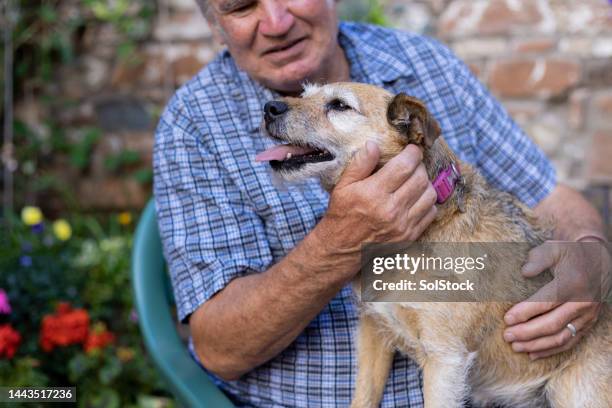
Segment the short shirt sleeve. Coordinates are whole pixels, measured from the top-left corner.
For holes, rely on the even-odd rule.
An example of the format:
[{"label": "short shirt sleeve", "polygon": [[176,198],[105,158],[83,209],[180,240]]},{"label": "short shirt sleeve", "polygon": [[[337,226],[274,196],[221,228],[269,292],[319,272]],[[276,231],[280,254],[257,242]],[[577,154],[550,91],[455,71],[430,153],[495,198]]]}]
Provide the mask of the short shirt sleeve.
[{"label": "short shirt sleeve", "polygon": [[242,198],[240,192],[216,156],[205,147],[203,140],[209,137],[223,137],[223,135],[209,135],[207,126],[195,126],[176,94],[162,115],[156,131],[154,150],[154,190],[159,227],[165,255],[173,285],[179,319],[185,322],[198,307],[222,289],[233,279],[247,274],[266,270],[272,259],[262,220]]},{"label": "short shirt sleeve", "polygon": [[478,80],[464,63],[452,55],[454,69],[453,74],[454,92],[463,110],[462,115],[466,120],[465,125],[470,133],[477,167],[490,184],[501,190],[511,193],[528,206],[533,207],[550,194],[556,185],[556,173],[552,164],[541,150],[524,132],[509,115],[503,106]]}]

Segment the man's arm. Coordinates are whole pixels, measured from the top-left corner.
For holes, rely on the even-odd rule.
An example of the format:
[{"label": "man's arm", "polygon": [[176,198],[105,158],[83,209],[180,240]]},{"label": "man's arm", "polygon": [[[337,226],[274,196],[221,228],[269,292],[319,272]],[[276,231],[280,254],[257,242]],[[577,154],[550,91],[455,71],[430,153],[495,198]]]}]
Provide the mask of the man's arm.
[{"label": "man's arm", "polygon": [[234,379],[273,358],[289,345],[330,300],[359,270],[361,243],[367,241],[377,242],[415,240],[435,218],[436,194],[428,180],[418,147],[410,146],[370,177],[379,159],[379,151],[374,144],[369,143],[357,155],[345,172],[331,195],[327,212],[310,234],[282,260],[264,272],[234,279],[222,290],[200,306],[191,316],[190,326],[196,352],[205,367],[225,380]]},{"label": "man's arm", "polygon": [[599,236],[600,238],[605,240],[602,220],[596,209],[579,193],[573,189],[560,183],[552,192],[549,196],[542,200],[534,209],[537,216],[546,219],[553,219],[556,227],[554,233],[554,239],[564,241],[575,241],[583,237],[591,235]]},{"label": "man's arm", "polygon": [[288,346],[351,277],[357,267],[350,259],[333,258],[319,237],[318,231],[313,230],[302,242],[283,259],[265,272],[234,279],[223,289],[199,307],[190,317],[190,326],[196,352],[205,367],[225,380],[233,380],[275,356]]},{"label": "man's arm", "polygon": [[[513,350],[521,352],[528,352],[532,359],[544,357],[566,350],[574,346],[595,322],[601,308],[601,303],[597,301],[589,302],[537,302],[532,299],[516,305],[507,312],[505,320],[510,327],[503,333],[506,340],[512,342]],[[555,226],[553,239],[560,241],[605,241],[602,220],[595,208],[587,202],[581,194],[564,185],[558,185],[551,194],[539,203],[534,209],[537,216],[543,219],[552,219]],[[610,282],[605,278],[608,271],[591,268],[580,268],[576,270],[574,265],[550,258],[541,250],[537,248],[530,254],[529,262],[522,271],[527,276],[533,276],[554,265],[556,274],[573,274],[572,279],[563,281],[584,282],[575,288],[567,288],[571,291],[592,287],[596,290],[606,290]],[[578,329],[579,335],[573,337],[566,326],[570,322]],[[597,294],[584,293],[579,295],[597,300]],[[572,256],[577,258],[581,254],[577,250]],[[572,259],[579,265],[582,260]],[[602,255],[607,256],[607,252],[603,251]]]}]

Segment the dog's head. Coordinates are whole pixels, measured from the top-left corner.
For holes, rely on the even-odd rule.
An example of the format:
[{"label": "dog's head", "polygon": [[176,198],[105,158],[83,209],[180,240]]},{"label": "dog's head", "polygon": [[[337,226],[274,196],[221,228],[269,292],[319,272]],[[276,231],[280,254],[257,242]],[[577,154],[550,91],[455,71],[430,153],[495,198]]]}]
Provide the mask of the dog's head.
[{"label": "dog's head", "polygon": [[286,98],[269,102],[265,105],[263,127],[265,133],[282,144],[257,155],[257,161],[269,161],[272,168],[285,179],[292,181],[310,177],[319,177],[326,189],[331,189],[355,153],[369,140],[378,143],[381,153],[381,166],[398,153],[408,144],[415,144],[426,152],[440,134],[440,127],[421,101],[402,93],[394,96],[382,88],[361,83],[335,83],[322,86],[307,86],[301,98]]}]

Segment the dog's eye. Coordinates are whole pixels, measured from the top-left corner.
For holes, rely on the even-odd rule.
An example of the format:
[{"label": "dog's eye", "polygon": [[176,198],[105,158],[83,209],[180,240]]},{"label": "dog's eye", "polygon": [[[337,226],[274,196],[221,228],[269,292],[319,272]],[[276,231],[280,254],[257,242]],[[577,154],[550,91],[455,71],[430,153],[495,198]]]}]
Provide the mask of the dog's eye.
[{"label": "dog's eye", "polygon": [[351,106],[348,105],[341,100],[339,99],[334,99],[329,102],[328,102],[326,106],[327,110],[344,111],[352,109]]}]

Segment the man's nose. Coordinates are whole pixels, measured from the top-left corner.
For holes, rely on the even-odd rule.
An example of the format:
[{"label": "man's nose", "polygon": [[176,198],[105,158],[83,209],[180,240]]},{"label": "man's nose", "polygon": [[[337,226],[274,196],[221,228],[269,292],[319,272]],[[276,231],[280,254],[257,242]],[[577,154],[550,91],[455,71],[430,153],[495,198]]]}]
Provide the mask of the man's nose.
[{"label": "man's nose", "polygon": [[263,15],[258,28],[263,35],[276,37],[285,35],[291,28],[294,22],[294,16],[291,14],[286,5],[287,2],[283,0],[262,0],[263,10]]},{"label": "man's nose", "polygon": [[264,106],[264,118],[266,123],[270,123],[280,117],[284,114],[289,110],[289,106],[285,102],[279,101],[269,101]]}]

